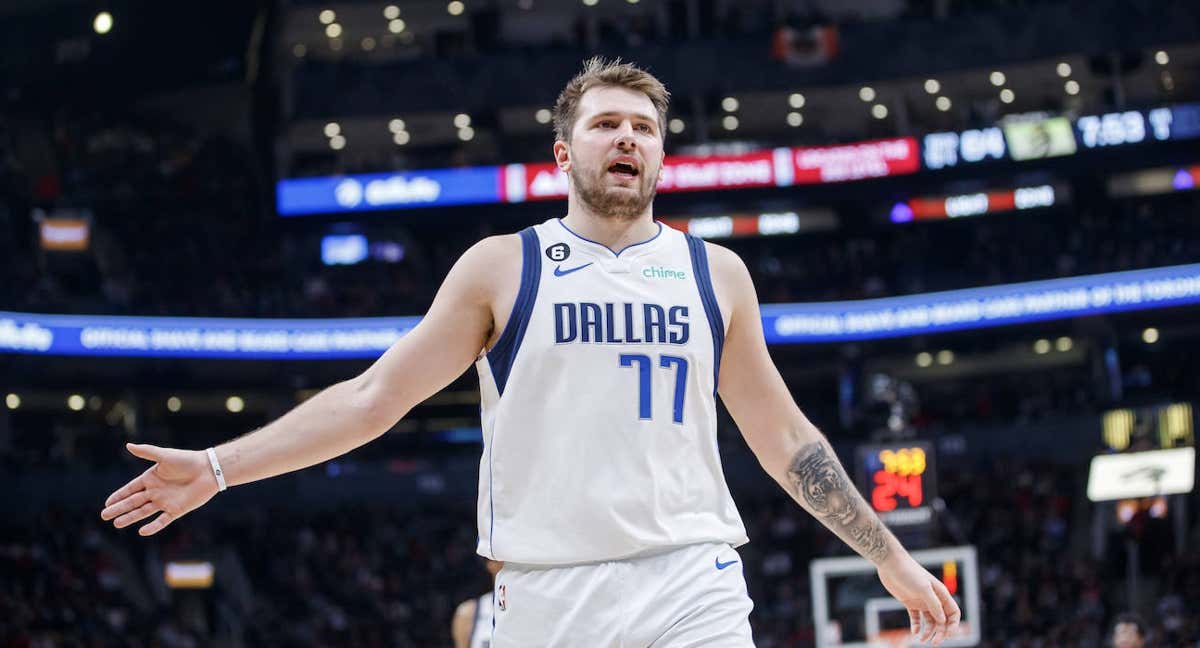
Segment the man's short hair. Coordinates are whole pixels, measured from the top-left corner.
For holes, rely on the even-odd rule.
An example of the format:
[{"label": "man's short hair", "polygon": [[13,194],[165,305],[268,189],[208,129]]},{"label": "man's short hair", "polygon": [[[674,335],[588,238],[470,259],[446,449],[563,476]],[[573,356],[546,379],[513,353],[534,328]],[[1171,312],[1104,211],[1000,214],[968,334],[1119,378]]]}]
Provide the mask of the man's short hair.
[{"label": "man's short hair", "polygon": [[553,122],[556,139],[568,142],[575,122],[577,109],[580,99],[590,88],[606,86],[624,87],[645,94],[652,102],[657,112],[659,132],[665,135],[666,117],[669,106],[670,94],[663,83],[651,74],[630,63],[623,63],[619,58],[610,61],[600,57],[593,57],[585,62],[582,71],[569,81],[556,100],[553,115]]},{"label": "man's short hair", "polygon": [[1112,628],[1115,632],[1116,626],[1123,624],[1130,624],[1134,625],[1140,637],[1144,639],[1146,635],[1147,628],[1145,623],[1141,616],[1132,612],[1123,612],[1117,616],[1113,623]]}]

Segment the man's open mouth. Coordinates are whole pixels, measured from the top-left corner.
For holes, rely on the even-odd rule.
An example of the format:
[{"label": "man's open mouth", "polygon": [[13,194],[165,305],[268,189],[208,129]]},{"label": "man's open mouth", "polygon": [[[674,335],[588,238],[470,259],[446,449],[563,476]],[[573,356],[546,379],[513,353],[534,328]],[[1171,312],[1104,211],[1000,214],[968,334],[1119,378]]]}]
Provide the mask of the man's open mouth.
[{"label": "man's open mouth", "polygon": [[608,167],[608,172],[612,173],[619,176],[631,178],[638,176],[639,172],[635,165],[625,162],[616,162]]}]

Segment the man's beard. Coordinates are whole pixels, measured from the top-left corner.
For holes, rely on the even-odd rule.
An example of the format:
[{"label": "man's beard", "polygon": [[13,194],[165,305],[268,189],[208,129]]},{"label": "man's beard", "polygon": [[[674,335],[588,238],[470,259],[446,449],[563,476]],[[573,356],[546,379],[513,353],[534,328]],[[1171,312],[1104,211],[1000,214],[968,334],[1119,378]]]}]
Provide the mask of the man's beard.
[{"label": "man's beard", "polygon": [[607,170],[603,171],[599,177],[584,173],[576,167],[572,167],[569,174],[580,200],[599,216],[619,220],[634,220],[644,212],[656,195],[657,178],[652,179],[644,172],[636,176],[638,192],[634,193],[622,191],[611,191],[605,184]]}]

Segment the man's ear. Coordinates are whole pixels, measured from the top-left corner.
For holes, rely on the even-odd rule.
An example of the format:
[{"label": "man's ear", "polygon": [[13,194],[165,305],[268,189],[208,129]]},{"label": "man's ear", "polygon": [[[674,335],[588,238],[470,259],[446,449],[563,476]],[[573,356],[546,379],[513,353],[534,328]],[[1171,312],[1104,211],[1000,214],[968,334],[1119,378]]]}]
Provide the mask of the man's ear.
[{"label": "man's ear", "polygon": [[556,164],[563,172],[569,172],[571,167],[571,163],[569,145],[565,142],[561,140],[556,140],[553,146],[553,151]]}]

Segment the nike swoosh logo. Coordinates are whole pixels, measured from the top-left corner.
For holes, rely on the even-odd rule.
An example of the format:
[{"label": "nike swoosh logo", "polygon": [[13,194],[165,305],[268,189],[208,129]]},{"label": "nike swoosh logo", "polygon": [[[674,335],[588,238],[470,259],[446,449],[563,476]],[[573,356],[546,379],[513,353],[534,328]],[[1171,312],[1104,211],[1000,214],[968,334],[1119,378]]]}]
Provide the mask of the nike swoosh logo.
[{"label": "nike swoosh logo", "polygon": [[719,560],[718,556],[715,561],[715,565],[717,570],[722,570],[740,561],[734,560],[727,562],[723,563]]},{"label": "nike swoosh logo", "polygon": [[561,265],[557,266],[554,270],[554,275],[558,277],[564,276],[577,271],[585,268],[593,264],[595,262],[589,262],[589,263],[565,270],[562,270]]}]

